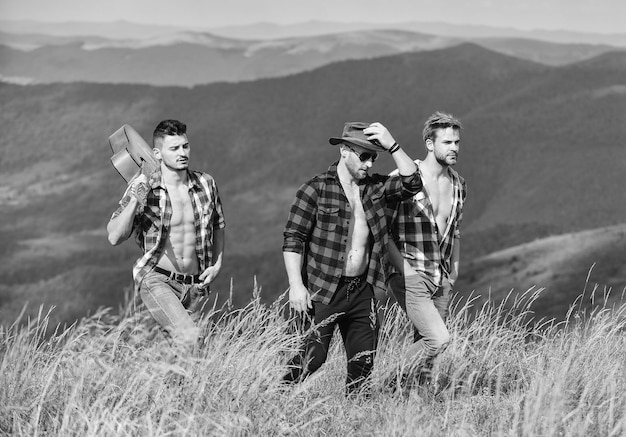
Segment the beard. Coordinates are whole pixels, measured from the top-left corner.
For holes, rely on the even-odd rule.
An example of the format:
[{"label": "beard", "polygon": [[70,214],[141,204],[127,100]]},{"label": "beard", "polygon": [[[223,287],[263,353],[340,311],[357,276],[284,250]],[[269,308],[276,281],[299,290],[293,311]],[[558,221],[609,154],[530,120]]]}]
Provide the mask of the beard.
[{"label": "beard", "polygon": [[444,154],[435,153],[435,157],[437,161],[440,165],[444,167],[451,166],[455,165],[457,161],[457,155],[452,154],[448,154],[444,155]]},{"label": "beard", "polygon": [[361,167],[357,167],[347,166],[347,169],[351,176],[356,180],[360,180],[364,179],[367,175],[367,169],[362,169]]}]

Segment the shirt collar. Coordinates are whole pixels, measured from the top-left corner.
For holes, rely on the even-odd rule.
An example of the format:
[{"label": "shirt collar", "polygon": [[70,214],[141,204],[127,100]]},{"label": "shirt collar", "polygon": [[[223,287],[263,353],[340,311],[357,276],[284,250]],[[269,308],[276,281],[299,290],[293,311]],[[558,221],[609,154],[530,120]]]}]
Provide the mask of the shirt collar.
[{"label": "shirt collar", "polygon": [[[162,173],[159,166],[150,176],[148,180],[149,185],[152,189],[159,188],[166,188],[163,182]],[[187,170],[188,182],[188,189],[195,188],[199,185],[198,180],[191,171]]]}]

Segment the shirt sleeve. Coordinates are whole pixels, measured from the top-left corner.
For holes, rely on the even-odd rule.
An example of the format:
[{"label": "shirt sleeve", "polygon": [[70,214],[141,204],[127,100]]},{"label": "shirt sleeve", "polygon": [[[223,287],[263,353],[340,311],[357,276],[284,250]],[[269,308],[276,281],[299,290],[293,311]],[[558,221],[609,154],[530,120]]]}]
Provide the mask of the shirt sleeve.
[{"label": "shirt sleeve", "polygon": [[294,202],[292,203],[283,235],[284,237],[282,250],[285,252],[295,252],[300,254],[304,254],[306,244],[309,240],[312,231],[315,225],[317,210],[317,191],[308,183],[301,186],[297,192]]},{"label": "shirt sleeve", "polygon": [[118,208],[114,211],[111,217],[111,219],[117,218],[129,203],[131,194],[130,195],[131,190],[131,186],[128,186],[125,191],[123,196],[119,202],[118,201],[119,205]]},{"label": "shirt sleeve", "polygon": [[463,217],[463,208],[467,194],[467,187],[464,179],[461,183],[460,192],[461,190],[461,200],[457,217],[457,221],[453,237],[456,239],[460,239],[461,237],[460,229]]},{"label": "shirt sleeve", "polygon": [[405,200],[413,196],[423,189],[423,183],[418,168],[413,174],[406,176],[399,175],[397,172],[392,172],[392,175],[386,177],[385,186],[385,194],[389,203],[396,203],[400,201]]},{"label": "shirt sleeve", "polygon": [[218,190],[217,185],[213,179],[212,182],[212,188],[214,192],[215,206],[215,212],[214,221],[213,225],[214,229],[220,229],[225,228],[225,221],[221,199]]}]

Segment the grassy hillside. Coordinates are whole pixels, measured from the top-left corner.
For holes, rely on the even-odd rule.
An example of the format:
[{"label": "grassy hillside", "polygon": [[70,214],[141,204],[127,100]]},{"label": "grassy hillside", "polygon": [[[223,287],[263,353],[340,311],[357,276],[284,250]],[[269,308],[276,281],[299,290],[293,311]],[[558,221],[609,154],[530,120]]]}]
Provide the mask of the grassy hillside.
[{"label": "grassy hillside", "polygon": [[626,434],[626,337],[626,308],[573,313],[560,325],[527,319],[534,298],[528,294],[509,310],[486,304],[475,314],[469,313],[469,301],[455,301],[455,313],[449,322],[453,340],[435,364],[433,386],[410,392],[389,393],[382,382],[407,363],[397,362],[401,352],[409,346],[412,337],[405,316],[394,306],[387,309],[370,386],[370,397],[344,398],[345,355],[338,341],[332,343],[327,363],[303,384],[288,388],[278,383],[287,369],[285,362],[295,352],[303,337],[290,332],[278,302],[268,307],[255,300],[241,310],[211,311],[201,323],[204,335],[198,349],[192,354],[183,353],[149,332],[149,321],[142,315],[123,319],[101,312],[47,338],[45,313],[25,327],[0,329],[0,433],[13,436],[56,435],[109,436],[160,435],[247,436],[326,436],[469,435],[475,436],[516,435],[618,436]]},{"label": "grassy hillside", "polygon": [[[367,60],[341,62],[300,75],[235,84],[217,84],[187,88],[89,84],[45,85],[22,87],[1,83],[0,182],[0,239],[0,260],[7,268],[0,285],[0,319],[7,320],[25,300],[57,303],[71,316],[80,301],[91,309],[121,301],[138,248],[130,241],[114,249],[107,244],[104,227],[125,185],[109,163],[110,151],[105,139],[121,125],[128,122],[147,139],[158,120],[179,117],[189,125],[193,167],[209,171],[216,179],[224,202],[227,222],[227,257],[224,270],[214,287],[224,301],[233,279],[236,304],[248,302],[254,274],[270,299],[287,288],[280,252],[283,225],[295,190],[306,178],[326,169],[338,153],[326,140],[341,133],[344,120],[382,120],[414,158],[424,156],[420,136],[422,121],[437,108],[454,112],[466,126],[458,170],[467,179],[470,191],[464,222],[464,266],[476,254],[482,255],[540,237],[623,223],[626,205],[607,194],[621,178],[626,151],[620,139],[626,137],[622,108],[626,107],[624,53],[611,53],[590,62],[556,69],[493,53],[471,44],[450,49]],[[390,157],[382,157],[375,170],[387,173],[392,167]]]},{"label": "grassy hillside", "polygon": [[[534,305],[540,316],[560,318],[565,313],[572,299],[580,293],[584,293],[584,298],[577,302],[579,308],[591,308],[596,302],[606,302],[611,305],[618,305],[626,300],[626,251],[626,224],[543,238],[474,258],[467,255],[467,261],[462,267],[463,273],[456,285],[457,292],[467,295],[471,293],[480,296],[477,300],[477,306],[489,298],[501,302],[510,292],[519,293],[530,288],[545,289]],[[478,236],[473,235],[462,245],[472,251],[472,244]]]}]

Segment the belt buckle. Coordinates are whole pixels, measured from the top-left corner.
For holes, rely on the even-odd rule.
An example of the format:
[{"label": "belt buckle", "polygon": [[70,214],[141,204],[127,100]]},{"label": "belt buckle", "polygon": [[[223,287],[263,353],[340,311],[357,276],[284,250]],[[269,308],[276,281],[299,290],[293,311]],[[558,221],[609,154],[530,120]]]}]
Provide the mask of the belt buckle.
[{"label": "belt buckle", "polygon": [[180,282],[185,282],[185,274],[181,274],[176,272],[170,272],[170,279]]}]

